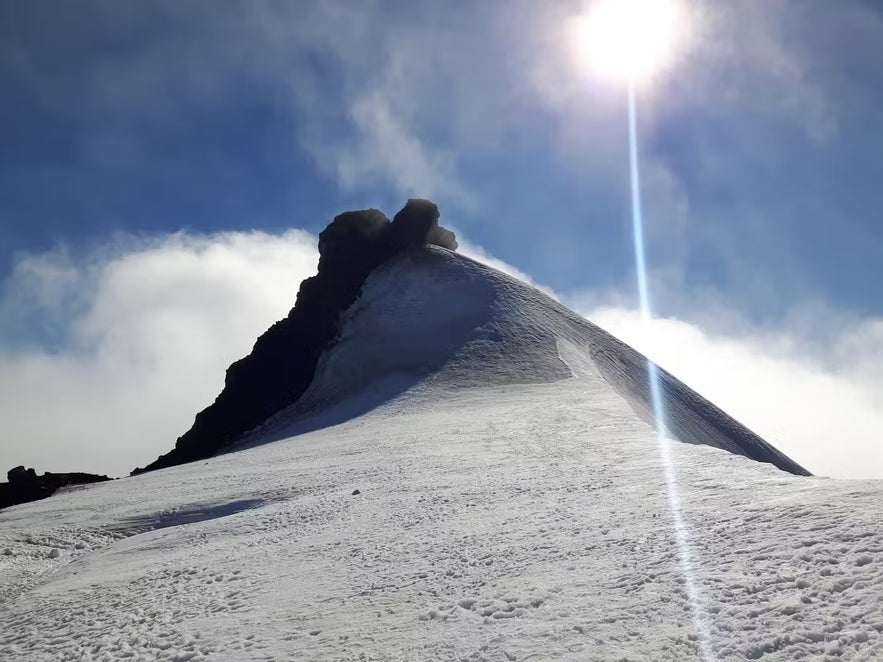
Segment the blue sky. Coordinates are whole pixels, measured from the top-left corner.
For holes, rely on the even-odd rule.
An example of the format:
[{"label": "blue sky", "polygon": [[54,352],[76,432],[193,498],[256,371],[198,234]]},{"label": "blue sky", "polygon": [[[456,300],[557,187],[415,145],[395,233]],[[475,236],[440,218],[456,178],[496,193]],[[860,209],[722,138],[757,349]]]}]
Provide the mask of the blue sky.
[{"label": "blue sky", "polygon": [[[338,210],[375,204],[393,212],[408,195],[432,195],[450,222],[491,251],[558,289],[615,284],[629,277],[631,247],[622,192],[624,121],[621,92],[569,69],[561,21],[580,3],[456,3],[442,7],[417,3],[186,3],[151,3],[143,8],[117,3],[7,3],[3,3],[2,119],[2,267],[8,271],[12,253],[101,240],[114,231],[143,233],[299,227],[318,231]],[[822,296],[866,312],[881,312],[882,301],[871,292],[883,246],[883,188],[877,185],[883,123],[877,108],[883,75],[879,60],[883,18],[872,3],[773,2],[698,4],[704,31],[678,68],[646,96],[643,147],[647,158],[668,182],[648,194],[647,216],[657,227],[651,257],[657,266],[678,268],[686,285],[711,285],[737,296],[750,313],[774,314],[782,297]]]},{"label": "blue sky", "polygon": [[[2,340],[7,352],[82,352],[73,329],[95,302],[47,303],[47,283],[70,277],[80,286],[118,256],[158,245],[177,232],[198,238],[261,231],[277,237],[293,227],[316,235],[340,210],[377,206],[392,215],[409,196],[431,197],[460,236],[587,311],[634,306],[633,264],[627,191],[625,91],[580,72],[564,29],[591,2],[420,2],[55,2],[0,0],[0,268],[4,281]],[[837,377],[862,375],[845,331],[871,329],[858,347],[873,358],[859,381],[873,399],[883,394],[883,336],[876,327],[883,305],[878,291],[883,253],[881,162],[883,151],[883,8],[868,0],[690,1],[694,35],[678,64],[638,99],[653,298],[659,316],[687,321],[703,332],[809,350],[812,365]]]}]

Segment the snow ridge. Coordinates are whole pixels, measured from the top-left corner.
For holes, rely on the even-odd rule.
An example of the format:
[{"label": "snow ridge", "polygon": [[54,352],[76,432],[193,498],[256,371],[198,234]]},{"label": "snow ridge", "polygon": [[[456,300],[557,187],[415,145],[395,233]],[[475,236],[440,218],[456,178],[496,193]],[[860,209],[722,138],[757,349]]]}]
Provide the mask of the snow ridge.
[{"label": "snow ridge", "polygon": [[[286,437],[303,429],[316,429],[316,416],[325,424],[346,419],[347,407],[337,408],[338,417],[321,416],[323,409],[356,397],[353,415],[409,389],[428,397],[454,389],[493,385],[550,382],[573,377],[576,371],[589,372],[610,385],[646,421],[653,424],[646,357],[539,291],[488,266],[442,248],[428,246],[416,248],[378,268],[366,280],[361,296],[343,315],[340,332],[334,344],[321,355],[314,379],[301,400],[242,442],[252,446],[274,430],[272,438]],[[809,475],[808,471],[660,368],[667,429],[675,439],[692,444],[704,444],[774,465],[796,475]],[[569,360],[562,359],[561,344],[570,347]]]}]

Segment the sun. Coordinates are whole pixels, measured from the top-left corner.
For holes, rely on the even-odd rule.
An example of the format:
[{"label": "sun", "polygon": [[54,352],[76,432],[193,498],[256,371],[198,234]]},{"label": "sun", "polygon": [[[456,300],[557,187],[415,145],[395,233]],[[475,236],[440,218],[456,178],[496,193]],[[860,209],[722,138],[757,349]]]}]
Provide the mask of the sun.
[{"label": "sun", "polygon": [[621,82],[639,85],[647,82],[674,62],[683,46],[687,36],[687,15],[681,0],[596,0],[584,15],[576,19],[573,25],[574,50],[581,65],[595,74]]}]

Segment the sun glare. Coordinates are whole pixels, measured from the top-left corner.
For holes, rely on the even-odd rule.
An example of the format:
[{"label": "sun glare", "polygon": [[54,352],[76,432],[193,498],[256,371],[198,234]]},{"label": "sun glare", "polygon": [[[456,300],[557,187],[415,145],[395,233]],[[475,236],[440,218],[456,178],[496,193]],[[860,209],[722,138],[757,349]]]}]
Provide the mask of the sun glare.
[{"label": "sun glare", "polygon": [[681,0],[597,0],[575,24],[575,49],[581,64],[596,74],[619,81],[639,85],[648,81],[674,61],[686,37],[687,20]]}]

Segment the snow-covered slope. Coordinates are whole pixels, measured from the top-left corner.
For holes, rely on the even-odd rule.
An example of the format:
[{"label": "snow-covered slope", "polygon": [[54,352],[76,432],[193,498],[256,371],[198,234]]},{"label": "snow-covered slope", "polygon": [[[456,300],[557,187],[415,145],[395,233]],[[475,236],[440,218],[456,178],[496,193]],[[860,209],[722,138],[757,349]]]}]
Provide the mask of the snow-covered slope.
[{"label": "snow-covered slope", "polygon": [[[200,462],[84,488],[0,512],[0,659],[21,660],[307,660],[506,660],[879,659],[883,658],[882,483],[802,478],[711,445],[661,442],[641,416],[641,373],[613,339],[587,343],[598,331],[530,289],[464,259],[426,248],[374,273],[348,317],[340,342],[325,355],[307,401],[281,414],[250,436],[249,448]],[[698,412],[683,401],[687,431],[724,434]]]},{"label": "snow-covered slope", "polygon": [[[645,421],[653,421],[646,359],[628,346],[530,286],[475,261],[443,249],[428,246],[415,249],[375,271],[366,282],[361,296],[345,315],[338,343],[321,357],[313,382],[299,402],[252,436],[260,443],[267,439],[271,427],[284,436],[366,411],[396,392],[410,388],[433,399],[453,389],[504,384],[551,382],[578,375],[599,381],[625,398]],[[668,374],[660,370],[668,431],[681,441],[709,445],[771,463],[791,473],[807,475],[803,468]],[[320,413],[317,420],[309,421],[311,413]]]}]

